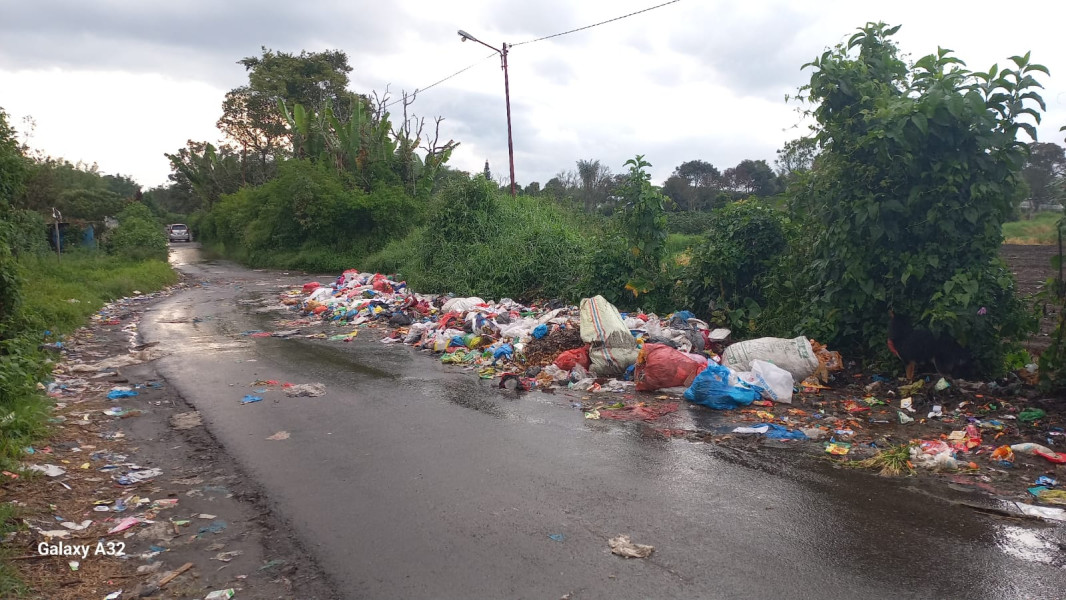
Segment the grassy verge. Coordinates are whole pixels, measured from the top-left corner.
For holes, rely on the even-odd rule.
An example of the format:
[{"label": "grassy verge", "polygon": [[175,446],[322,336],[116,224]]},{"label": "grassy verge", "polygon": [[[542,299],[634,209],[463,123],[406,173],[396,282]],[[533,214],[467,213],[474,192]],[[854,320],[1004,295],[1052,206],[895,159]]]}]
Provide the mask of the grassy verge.
[{"label": "grassy verge", "polygon": [[1005,243],[1009,244],[1030,245],[1049,245],[1057,243],[1057,222],[1063,217],[1063,213],[1057,212],[1043,212],[1037,214],[1031,219],[1004,223],[1002,227]]},{"label": "grassy verge", "polygon": [[[0,550],[0,598],[9,598],[18,597],[26,592],[26,588],[18,576],[16,571],[9,561],[3,560],[5,554],[9,550]],[[16,517],[15,506],[7,502],[0,504],[0,538],[17,529],[15,522]]]},{"label": "grassy verge", "polygon": [[[20,289],[22,302],[17,313],[0,338],[0,468],[11,471],[17,468],[26,447],[34,444],[48,435],[49,402],[36,386],[48,377],[52,364],[48,355],[38,348],[41,343],[69,333],[81,326],[106,303],[134,292],[152,292],[175,282],[178,276],[165,262],[157,260],[137,261],[94,253],[71,253],[58,262],[55,256],[25,257],[17,264],[22,278]],[[8,561],[9,552],[0,546],[0,598],[15,597],[25,592],[25,587]],[[4,502],[0,507],[0,537],[17,527],[16,506]]]},{"label": "grassy verge", "polygon": [[97,253],[75,254],[63,256],[62,261],[57,261],[55,256],[30,257],[22,262],[25,284],[23,288],[23,311],[28,320],[37,322],[55,333],[66,334],[83,325],[89,316],[111,301],[138,291],[146,293],[160,289],[175,282],[178,277],[166,262],[157,260],[135,261]]}]

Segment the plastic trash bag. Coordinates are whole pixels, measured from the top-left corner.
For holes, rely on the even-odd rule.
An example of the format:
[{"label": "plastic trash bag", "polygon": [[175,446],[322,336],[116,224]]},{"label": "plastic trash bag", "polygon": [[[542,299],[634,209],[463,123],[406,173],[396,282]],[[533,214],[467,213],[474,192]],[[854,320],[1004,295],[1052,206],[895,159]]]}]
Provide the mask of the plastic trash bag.
[{"label": "plastic trash bag", "polygon": [[580,305],[580,333],[583,342],[590,344],[589,354],[592,371],[599,376],[614,377],[622,375],[627,367],[635,363],[638,355],[637,342],[624,323],[618,310],[601,296],[582,299]]},{"label": "plastic trash bag", "polygon": [[478,297],[469,297],[467,298],[453,298],[447,301],[443,306],[441,310],[442,313],[455,312],[464,313],[472,310],[480,304],[485,304],[484,300]]},{"label": "plastic trash bag", "polygon": [[548,328],[546,324],[542,324],[535,327],[532,331],[532,337],[536,339],[540,339],[545,337],[548,333]]},{"label": "plastic trash bag", "polygon": [[561,353],[555,360],[553,364],[560,369],[568,371],[574,368],[575,365],[580,365],[586,369],[590,368],[590,361],[587,347],[583,347],[575,349],[568,350]]},{"label": "plastic trash bag", "polygon": [[683,353],[668,346],[659,344],[645,344],[638,357],[634,372],[634,379],[637,391],[653,391],[663,388],[685,386],[690,385],[704,366],[688,357]]},{"label": "plastic trash bag", "polygon": [[809,340],[805,337],[801,336],[792,339],[774,338],[761,338],[735,343],[726,348],[722,356],[724,364],[738,371],[751,371],[752,360],[761,360],[772,363],[792,374],[794,381],[802,381],[809,377],[818,369],[820,364]]},{"label": "plastic trash bag", "polygon": [[703,405],[716,410],[729,410],[749,405],[763,394],[761,389],[739,379],[735,373],[727,367],[711,362],[703,371],[699,373],[685,392],[683,396],[687,401]]},{"label": "plastic trash bag", "polygon": [[771,363],[755,359],[752,363],[752,371],[759,379],[759,385],[765,389],[764,395],[770,400],[781,403],[791,404],[794,382],[792,374],[785,370]]}]

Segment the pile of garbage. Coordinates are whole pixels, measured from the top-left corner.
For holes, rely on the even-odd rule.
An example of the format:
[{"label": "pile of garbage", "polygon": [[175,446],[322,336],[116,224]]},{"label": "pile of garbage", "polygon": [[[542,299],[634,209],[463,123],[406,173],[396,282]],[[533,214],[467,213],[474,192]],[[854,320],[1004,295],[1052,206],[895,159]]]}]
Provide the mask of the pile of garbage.
[{"label": "pile of garbage", "polygon": [[442,362],[475,368],[483,379],[500,378],[500,387],[547,391],[557,387],[593,392],[661,392],[684,396],[689,401],[717,409],[733,409],[762,399],[789,404],[796,383],[843,368],[840,357],[803,337],[791,339],[764,338],[729,345],[729,329],[715,329],[685,310],[662,317],[641,313],[622,313],[601,296],[583,299],[579,306],[569,306],[559,300],[540,305],[525,305],[508,298],[492,302],[478,297],[458,297],[418,294],[408,289],[406,282],[393,280],[383,275],[347,270],[328,286],[312,282],[282,295],[281,302],[296,308],[300,313],[353,330],[327,339],[351,340],[362,326],[378,324],[392,328],[381,342],[406,344],[439,354]]}]

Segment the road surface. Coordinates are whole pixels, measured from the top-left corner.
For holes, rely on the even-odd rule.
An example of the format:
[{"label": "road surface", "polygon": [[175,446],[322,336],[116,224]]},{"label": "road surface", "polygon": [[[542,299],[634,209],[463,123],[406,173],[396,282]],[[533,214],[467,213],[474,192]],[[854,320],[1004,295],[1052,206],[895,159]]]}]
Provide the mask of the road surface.
[{"label": "road surface", "polygon": [[[404,345],[383,345],[371,329],[349,344],[299,338],[249,338],[240,332],[272,328],[277,292],[308,277],[248,270],[227,262],[204,262],[195,243],[172,248],[171,259],[195,285],[157,305],[140,324],[144,342],[158,341],[174,353],[160,360],[159,372],[204,415],[205,423],[233,459],[262,486],[274,510],[284,517],[345,598],[968,598],[1066,598],[1062,527],[982,515],[941,498],[946,486],[841,471],[785,449],[745,452],[655,436],[638,424],[585,420],[566,394],[515,394]],[[329,392],[321,398],[290,398],[268,391],[263,402],[241,405],[251,381],[324,382]],[[626,559],[610,554],[607,539],[620,534],[656,548],[649,559]],[[713,428],[716,416],[703,409],[686,411],[696,422]],[[291,434],[287,440],[267,440],[279,430]]]}]

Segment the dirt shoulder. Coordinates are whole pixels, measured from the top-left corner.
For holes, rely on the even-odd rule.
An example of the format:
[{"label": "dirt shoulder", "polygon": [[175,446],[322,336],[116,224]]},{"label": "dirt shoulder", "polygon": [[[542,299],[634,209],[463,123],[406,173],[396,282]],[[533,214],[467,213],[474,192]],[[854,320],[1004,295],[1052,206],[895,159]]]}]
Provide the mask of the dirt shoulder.
[{"label": "dirt shoulder", "polygon": [[[26,465],[55,465],[63,474],[11,477],[5,474],[0,500],[16,503],[27,526],[4,544],[15,551],[14,563],[31,589],[30,597],[54,599],[115,598],[203,598],[212,591],[234,589],[236,598],[336,598],[333,588],[273,511],[252,480],[240,471],[208,432],[197,414],[156,372],[151,359],[167,352],[167,348],[138,346],[137,323],[156,300],[181,290],[183,283],[163,293],[121,300],[105,308],[91,325],[69,337],[52,385],[54,435],[25,458]],[[87,556],[42,555],[40,551],[69,551],[86,547]]]}]

